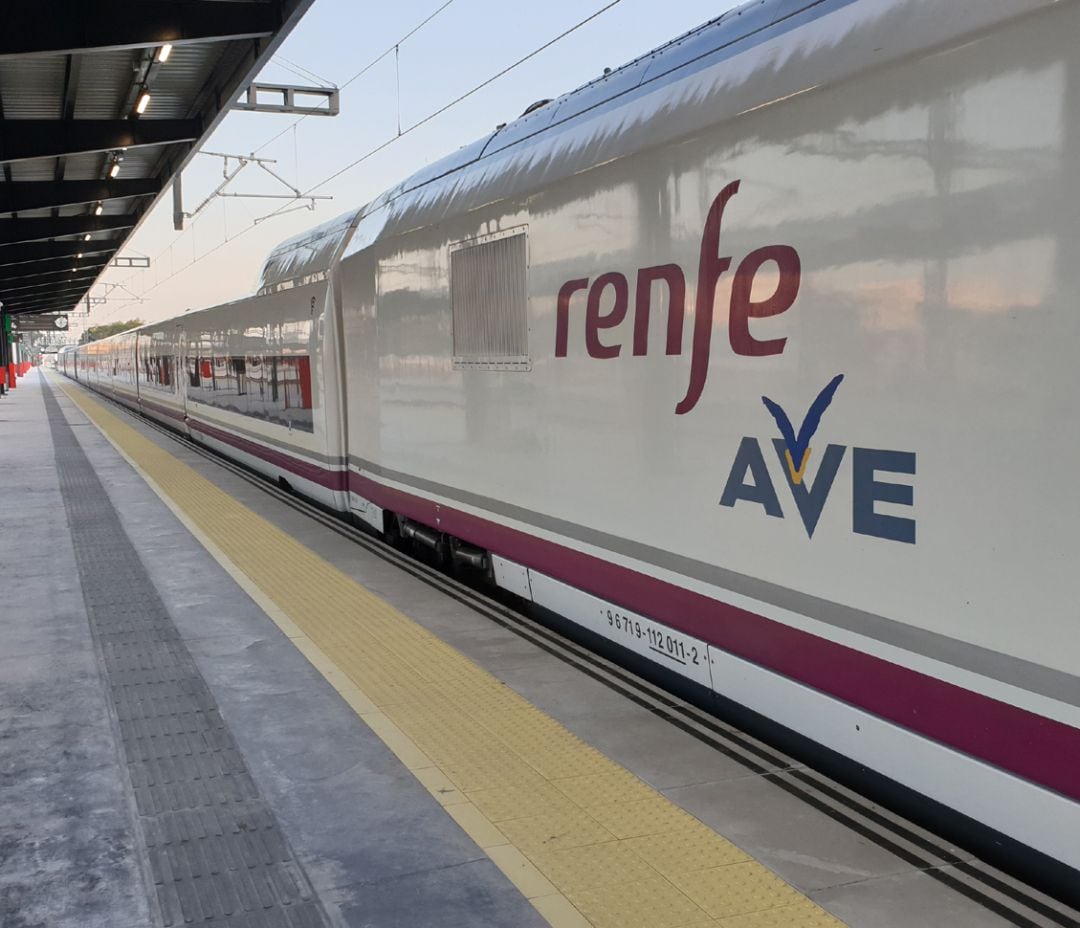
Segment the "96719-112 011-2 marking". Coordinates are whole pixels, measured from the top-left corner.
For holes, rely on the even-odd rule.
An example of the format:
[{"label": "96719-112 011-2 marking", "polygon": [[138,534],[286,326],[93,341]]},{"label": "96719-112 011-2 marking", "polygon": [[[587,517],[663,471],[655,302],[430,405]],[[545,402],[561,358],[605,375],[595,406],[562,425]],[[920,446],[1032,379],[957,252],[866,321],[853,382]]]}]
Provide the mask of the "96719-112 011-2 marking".
[{"label": "96719-112 011-2 marking", "polygon": [[[706,688],[712,688],[712,669],[708,645],[699,638],[676,631],[668,626],[576,588],[536,570],[528,569],[503,561],[496,569],[536,604],[576,623],[589,631],[606,639]],[[527,577],[527,585],[522,585],[512,570],[518,570]]]},{"label": "96719-112 011-2 marking", "polygon": [[630,638],[645,642],[649,650],[663,657],[683,665],[691,664],[699,667],[706,658],[705,649],[693,643],[688,644],[681,635],[669,631],[665,632],[653,627],[647,621],[644,625],[641,619],[631,617],[612,609],[607,609],[604,613],[610,629],[617,633],[611,636],[614,640],[619,641],[620,633]]},{"label": "96719-112 011-2 marking", "polygon": [[537,571],[528,570],[530,596],[536,604],[568,618],[596,634],[706,688],[712,688],[712,674],[708,648],[705,642],[693,636],[684,634],[656,621],[580,590]]}]

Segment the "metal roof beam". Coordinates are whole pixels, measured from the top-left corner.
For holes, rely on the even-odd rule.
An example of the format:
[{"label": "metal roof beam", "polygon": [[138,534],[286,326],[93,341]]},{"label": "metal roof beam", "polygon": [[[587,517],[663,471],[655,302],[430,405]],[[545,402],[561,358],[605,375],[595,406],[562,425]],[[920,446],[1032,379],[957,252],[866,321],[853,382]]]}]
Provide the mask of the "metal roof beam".
[{"label": "metal roof beam", "polygon": [[[85,291],[92,287],[99,274],[106,269],[100,267],[82,268],[78,273],[68,273],[63,275],[64,279],[49,281],[38,285],[38,290],[19,290],[15,286],[10,286],[8,281],[0,280],[0,302],[6,305],[17,304],[42,297],[48,297],[59,290],[67,290],[72,287],[81,288]],[[19,280],[12,280],[12,284],[21,284],[26,282]]]},{"label": "metal roof beam", "polygon": [[86,292],[91,286],[92,282],[74,282],[67,286],[56,285],[52,289],[25,293],[12,293],[9,298],[0,294],[0,299],[5,303],[5,310],[9,305],[22,306],[62,298],[78,299],[78,295]]},{"label": "metal roof beam", "polygon": [[[23,283],[16,286],[10,286],[0,280],[0,300],[25,298],[30,298],[45,293],[77,287],[88,287],[100,275],[100,269],[86,268],[77,271],[57,280],[32,283]],[[64,286],[69,284],[73,287]]]},{"label": "metal roof beam", "polygon": [[201,136],[201,122],[196,119],[153,119],[81,120],[5,119],[0,122],[0,163],[60,156],[193,141]]},{"label": "metal roof beam", "polygon": [[10,295],[10,299],[0,295],[0,299],[4,302],[6,309],[8,305],[22,306],[56,298],[69,298],[74,300],[91,288],[92,282],[80,282],[73,282],[68,285],[56,285],[52,289],[25,293],[14,293]]},{"label": "metal roof beam", "polygon": [[[61,118],[66,121],[74,119],[75,107],[82,68],[82,55],[65,55],[65,74]],[[67,159],[64,155],[56,159],[54,171],[54,181],[62,181],[66,175]],[[52,216],[59,216],[59,207],[52,207]]]},{"label": "metal roof beam", "polygon": [[87,204],[114,199],[157,195],[161,188],[161,181],[155,177],[134,179],[55,181],[15,181],[0,185],[0,213]]},{"label": "metal roof beam", "polygon": [[47,307],[60,306],[73,306],[85,297],[91,285],[87,284],[65,290],[59,290],[52,293],[34,295],[23,299],[4,300],[4,312],[16,313],[23,312],[45,312]]},{"label": "metal roof beam", "polygon": [[40,279],[59,278],[70,273],[71,267],[103,269],[111,264],[112,258],[110,253],[88,256],[84,254],[82,260],[74,257],[50,259],[30,264],[16,264],[0,267],[0,290],[3,286],[17,282],[32,282]]},{"label": "metal roof beam", "polygon": [[126,214],[117,216],[86,216],[0,219],[0,247],[9,245],[42,241],[58,237],[99,232],[109,232],[131,228],[136,224],[138,217]]},{"label": "metal roof beam", "polygon": [[4,292],[4,287],[19,287],[25,284],[46,283],[57,283],[64,280],[73,280],[70,273],[73,265],[80,271],[94,271],[97,275],[109,266],[109,255],[96,255],[91,261],[84,257],[80,262],[70,257],[58,266],[43,271],[37,267],[28,268],[15,265],[0,271],[0,294]]},{"label": "metal roof beam", "polygon": [[64,261],[69,267],[72,258],[81,253],[85,256],[98,255],[111,255],[116,252],[121,243],[118,239],[99,239],[88,242],[43,242],[0,247],[0,267],[36,266],[40,264]]},{"label": "metal roof beam", "polygon": [[77,54],[83,52],[256,38],[272,35],[283,24],[280,2],[217,2],[211,0],[23,0],[4,0],[4,19],[20,26],[0,31],[0,59],[37,55]]},{"label": "metal roof beam", "polygon": [[0,292],[0,298],[3,302],[5,311],[13,307],[24,307],[50,301],[61,301],[67,299],[76,300],[92,287],[92,283],[78,282],[68,287],[57,287],[52,290],[21,294],[14,294],[6,295]]}]

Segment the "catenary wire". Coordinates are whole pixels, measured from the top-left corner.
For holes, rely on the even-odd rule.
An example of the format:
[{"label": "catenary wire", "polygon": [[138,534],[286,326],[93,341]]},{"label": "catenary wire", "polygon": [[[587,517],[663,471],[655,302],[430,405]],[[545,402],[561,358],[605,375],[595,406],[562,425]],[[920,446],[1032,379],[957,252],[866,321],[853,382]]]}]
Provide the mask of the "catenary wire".
[{"label": "catenary wire", "polygon": [[[339,89],[344,90],[391,54],[402,44],[423,28],[456,1],[446,0],[441,5],[397,40],[372,59],[343,83]],[[269,139],[253,150],[253,155],[261,151],[305,120],[309,114],[303,114]]]},{"label": "catenary wire", "polygon": [[308,79],[312,79],[317,81],[324,85],[337,87],[336,83],[322,76],[298,63],[294,62],[282,55],[278,54],[272,60],[293,73]]},{"label": "catenary wire", "polygon": [[[620,4],[623,0],[611,0],[609,2],[578,22],[465,92],[379,144],[348,164],[332,173],[305,190],[297,199],[302,199],[368,160],[401,139],[439,117],[485,88]],[[188,264],[170,274],[142,292],[143,297],[222,248],[258,226],[255,222],[241,229],[230,239],[221,242],[195,258]],[[261,219],[267,219],[280,214],[288,208],[288,204],[284,204]],[[454,0],[449,1],[434,12],[429,19]],[[394,51],[392,47],[381,58]],[[292,125],[282,131],[288,131]]]},{"label": "catenary wire", "polygon": [[[304,195],[310,194],[362,163],[398,139],[421,127],[454,107],[578,30],[621,3],[623,0],[611,0],[607,4],[545,43],[512,63],[451,101],[404,129],[399,131],[398,135],[389,139],[307,189]],[[274,216],[280,209],[269,214]]]}]

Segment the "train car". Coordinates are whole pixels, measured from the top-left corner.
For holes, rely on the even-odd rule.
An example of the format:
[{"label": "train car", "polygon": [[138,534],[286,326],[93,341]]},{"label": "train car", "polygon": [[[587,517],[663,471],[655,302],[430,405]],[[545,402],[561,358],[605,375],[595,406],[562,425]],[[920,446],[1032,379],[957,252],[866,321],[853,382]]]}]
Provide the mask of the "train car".
[{"label": "train car", "polygon": [[365,209],[342,265],[351,507],[372,526],[491,555],[498,583],[736,704],[1073,868],[1080,866],[1080,641],[1069,591],[1078,549],[1076,363],[1080,215],[1074,207],[1080,173],[1080,3],[927,4],[895,0],[815,2],[754,2],[525,116],[395,187]]},{"label": "train car", "polygon": [[[1080,870],[1080,643],[1069,594],[1080,502],[1071,473],[1079,451],[1072,346],[1080,333],[1080,215],[1074,207],[1080,175],[1080,0],[998,0],[991,4],[930,4],[913,0],[764,0],[748,4],[522,117],[396,186],[371,203],[276,249],[254,297],[172,320],[187,423],[196,439],[382,531],[489,570],[495,583],[632,652],[744,718],[769,720],[778,729],[1030,854],[1035,865]],[[97,389],[119,390],[92,350],[79,349],[78,370]]]},{"label": "train car", "polygon": [[181,323],[172,321],[145,326],[69,349],[59,367],[67,376],[77,379],[124,404],[181,431],[186,431],[185,393],[181,376],[184,346]]},{"label": "train car", "polygon": [[79,366],[81,371],[81,380],[89,387],[106,391],[102,385],[103,373],[110,366],[106,360],[106,356],[111,352],[111,340],[105,339],[98,341],[92,342],[78,349]]},{"label": "train car", "polygon": [[64,346],[59,351],[57,357],[57,370],[70,378],[75,379],[75,366],[76,350],[75,346]]},{"label": "train car", "polygon": [[183,433],[187,433],[185,347],[182,320],[170,320],[141,327],[136,331],[137,342],[136,355],[136,383],[138,407],[143,414]]},{"label": "train car", "polygon": [[138,408],[139,395],[137,381],[137,331],[130,331],[111,337],[108,342],[108,352],[99,368],[100,381],[102,389],[123,404],[133,408]]},{"label": "train car", "polygon": [[266,260],[256,295],[80,346],[74,353],[84,375],[71,374],[96,389],[333,509],[346,512],[343,378],[340,368],[340,288],[337,282],[341,251],[356,225],[355,210],[279,245]]},{"label": "train car", "polygon": [[138,408],[138,393],[136,379],[136,352],[137,336],[134,330],[79,346],[75,352],[76,364],[79,369],[78,379],[102,393],[132,408]]},{"label": "train car", "polygon": [[182,317],[186,382],[186,420],[191,436],[333,509],[347,510],[342,377],[340,366],[340,290],[337,281],[340,253],[353,230],[357,214],[355,210],[278,246],[266,262],[256,296]]}]

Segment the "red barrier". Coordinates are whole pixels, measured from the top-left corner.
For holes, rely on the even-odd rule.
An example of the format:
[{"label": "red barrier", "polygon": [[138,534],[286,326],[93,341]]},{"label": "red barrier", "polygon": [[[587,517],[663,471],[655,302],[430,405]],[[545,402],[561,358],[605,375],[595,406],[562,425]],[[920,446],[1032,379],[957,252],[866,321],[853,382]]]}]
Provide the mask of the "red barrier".
[{"label": "red barrier", "polygon": [[16,365],[12,363],[7,366],[8,384],[9,389],[14,389],[16,386]]}]

